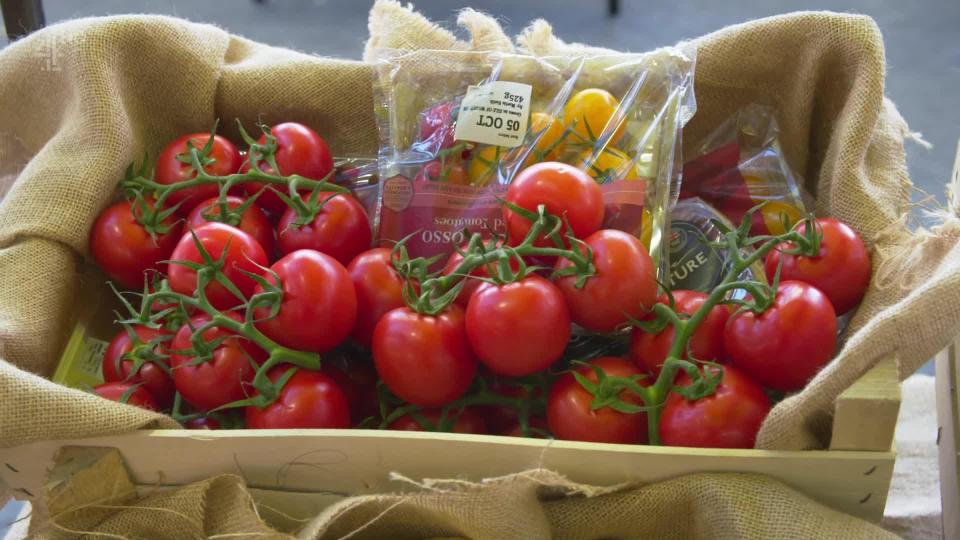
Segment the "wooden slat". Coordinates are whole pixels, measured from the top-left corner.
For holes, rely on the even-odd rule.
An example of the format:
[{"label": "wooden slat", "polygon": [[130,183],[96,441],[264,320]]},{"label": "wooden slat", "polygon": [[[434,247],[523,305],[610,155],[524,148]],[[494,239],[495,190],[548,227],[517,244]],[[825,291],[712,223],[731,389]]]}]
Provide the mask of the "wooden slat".
[{"label": "wooden slat", "polygon": [[855,383],[841,394],[836,401],[830,450],[887,451],[892,448],[901,399],[899,380],[895,358],[891,356],[882,360]]},{"label": "wooden slat", "polygon": [[414,489],[409,483],[392,480],[389,473],[396,472],[411,478],[457,478],[479,480],[543,466],[566,475],[574,481],[596,485],[611,485],[627,481],[647,483],[696,472],[753,472],[775,477],[833,508],[875,521],[881,518],[895,460],[893,452],[866,452],[726,450],[650,447],[520,439],[472,435],[354,430],[258,430],[196,433],[189,431],[143,431],[125,435],[82,440],[42,442],[0,451],[0,463],[12,464],[20,473],[2,472],[10,484],[39,494],[46,470],[55,451],[63,445],[107,446],[120,449],[135,484],[181,485],[220,473],[241,474],[254,489],[321,492],[339,496]]},{"label": "wooden slat", "polygon": [[936,385],[938,422],[939,426],[938,437],[943,528],[944,538],[960,538],[960,475],[960,449],[957,439],[960,434],[960,361],[957,356],[960,344],[956,342],[938,356],[936,360]]}]

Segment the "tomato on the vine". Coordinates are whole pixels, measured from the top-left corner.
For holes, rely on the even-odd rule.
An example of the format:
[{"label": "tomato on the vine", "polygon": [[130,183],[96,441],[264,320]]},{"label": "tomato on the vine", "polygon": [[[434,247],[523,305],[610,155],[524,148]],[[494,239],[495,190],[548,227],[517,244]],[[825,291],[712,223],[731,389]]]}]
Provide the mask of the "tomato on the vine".
[{"label": "tomato on the vine", "polygon": [[[168,232],[156,235],[155,240],[136,219],[139,212],[135,202],[122,201],[112,205],[101,212],[90,230],[90,250],[98,265],[109,277],[128,289],[142,290],[144,283],[144,273],[150,270],[161,271],[166,267],[159,262],[169,258],[180,236],[181,225],[171,216],[162,222],[163,226],[171,228]],[[150,198],[145,204],[152,209],[155,202]]]},{"label": "tomato on the vine", "polygon": [[[209,358],[199,358],[192,353],[193,345],[191,340],[194,334],[212,320],[208,315],[202,314],[193,317],[179,329],[169,347],[171,351],[171,364],[174,382],[183,399],[201,411],[207,411],[228,403],[246,398],[249,391],[248,383],[253,379],[259,364],[266,360],[267,353],[247,339],[221,327],[211,327],[202,332],[202,341],[213,349]],[[230,317],[239,321],[241,317],[231,312]]]},{"label": "tomato on the vine", "polygon": [[296,225],[301,216],[290,207],[284,212],[277,225],[277,229],[280,251],[284,255],[300,249],[310,249],[326,253],[345,265],[362,252],[370,248],[372,232],[369,220],[363,206],[351,195],[333,192],[320,193],[319,202],[323,207],[310,223],[303,225]]},{"label": "tomato on the vine", "polygon": [[374,330],[381,317],[390,310],[404,306],[403,291],[403,279],[391,264],[391,250],[384,248],[375,248],[362,253],[352,260],[347,268],[353,283],[357,299],[357,316],[351,335],[358,344],[366,348],[370,347]]},{"label": "tomato on the vine", "polygon": [[[247,300],[256,286],[256,281],[244,272],[260,275],[268,262],[267,256],[260,244],[244,231],[223,223],[209,222],[198,229],[185,233],[171,255],[171,261],[179,261],[202,264],[204,259],[197,245],[198,241],[214,262],[223,259],[222,273]],[[184,265],[171,262],[168,274],[170,289],[192,297],[196,292],[198,281],[197,271]],[[215,280],[209,282],[204,289],[209,303],[219,309],[228,309],[242,304],[245,300],[238,297],[222,284]]]},{"label": "tomato on the vine", "polygon": [[[721,369],[724,375],[714,394],[691,402],[678,394],[672,392],[666,400],[660,421],[659,432],[663,445],[711,448],[753,448],[757,434],[771,407],[769,400],[762,388],[735,368],[728,366],[722,366],[718,368],[708,367],[702,369]],[[688,386],[692,380],[684,372],[678,381],[678,386]]]},{"label": "tomato on the vine", "polygon": [[457,305],[452,305],[437,316],[419,314],[406,307],[394,309],[383,316],[375,328],[372,349],[375,365],[379,376],[391,391],[403,400],[424,407],[440,407],[458,398],[466,392],[477,370],[477,363],[469,346],[465,328],[463,311]]},{"label": "tomato on the vine", "polygon": [[[608,123],[612,120],[619,105],[619,101],[608,91],[598,88],[589,88],[580,91],[571,96],[564,108],[563,116],[565,125],[573,131],[581,142],[587,142],[591,143],[601,136]],[[617,142],[625,131],[627,122],[623,120],[617,127],[609,142]]]},{"label": "tomato on the vine", "polygon": [[[454,302],[466,311],[468,303],[474,292],[484,283],[483,279],[490,278],[489,267],[492,265],[481,265],[472,270],[468,277],[464,279],[462,287]],[[463,261],[464,257],[460,251],[465,251],[467,246],[462,244],[459,251],[455,251],[450,255],[441,272],[445,276],[452,275]],[[512,259],[509,264],[511,269],[515,272],[519,271],[519,263]],[[498,248],[503,244],[503,240],[499,240],[495,243]]]},{"label": "tomato on the vine", "polygon": [[[491,433],[506,433],[519,424],[519,411],[517,407],[507,404],[478,405],[477,410],[482,414]],[[502,397],[526,401],[531,403],[543,400],[544,393],[541,387],[526,388],[508,377],[496,377],[489,378],[487,390]]]},{"label": "tomato on the vine", "polygon": [[139,407],[153,411],[159,411],[160,409],[151,395],[141,386],[127,382],[108,382],[95,386],[93,389],[97,395],[106,399]]},{"label": "tomato on the vine", "polygon": [[[597,231],[602,224],[605,210],[601,189],[597,183],[584,172],[568,164],[557,162],[543,162],[526,168],[516,176],[508,189],[505,199],[508,203],[536,214],[539,205],[545,205],[547,212],[568,222],[576,238],[583,238]],[[505,205],[503,211],[509,242],[513,245],[517,245],[523,241],[532,226],[532,222]],[[547,238],[540,238],[535,242],[539,245],[548,245]]]},{"label": "tomato on the vine", "polygon": [[[255,201],[241,214],[239,223],[234,226],[250,235],[263,249],[269,259],[274,251],[274,233],[273,226]],[[220,219],[209,219],[205,216],[221,216],[222,212],[219,203],[219,197],[213,197],[197,204],[187,218],[187,227],[195,230],[211,222],[220,222]],[[234,196],[226,196],[226,202],[228,209],[233,210],[239,207],[245,202],[243,198]]]},{"label": "tomato on the vine", "polygon": [[[647,422],[645,413],[632,414],[618,411],[609,407],[592,408],[594,396],[575,379],[572,373],[564,373],[554,382],[550,390],[547,405],[547,421],[551,431],[558,439],[629,444],[645,443],[647,439]],[[589,361],[590,365],[598,367],[608,376],[628,378],[644,374],[638,368],[626,360],[616,357],[604,357]],[[625,389],[619,395],[619,399],[628,404],[642,406],[644,401],[635,392]],[[593,383],[598,383],[598,376],[590,366],[580,366],[575,370]],[[641,378],[639,385],[649,384]]]},{"label": "tomato on the vine", "polygon": [[467,172],[462,162],[456,159],[449,159],[442,165],[439,159],[427,163],[417,172],[416,180],[421,181],[443,182],[455,185],[465,185],[469,184]]},{"label": "tomato on the vine", "polygon": [[427,109],[421,113],[419,129],[419,140],[429,145],[429,149],[435,152],[452,146],[454,142],[455,126],[455,118],[457,113],[458,105],[453,102],[441,102]]},{"label": "tomato on the vine", "polygon": [[[273,157],[280,171],[274,171],[266,161],[260,161],[259,166],[262,171],[269,174],[277,174],[283,176],[297,175],[314,180],[323,180],[333,170],[334,164],[331,153],[325,141],[311,127],[295,122],[287,122],[270,127],[271,134],[276,138],[277,149]],[[276,193],[267,188],[268,184],[287,196],[289,190],[284,186],[253,182],[244,183],[244,188],[249,196],[263,191],[258,201],[262,207],[275,214],[280,214],[288,207]],[[266,144],[266,134],[258,139],[258,144]],[[241,173],[249,169],[249,162],[245,162],[241,168]]]},{"label": "tomato on the vine", "polygon": [[542,277],[531,275],[516,282],[502,285],[484,284],[470,297],[465,320],[467,334],[471,347],[480,361],[494,373],[509,376],[525,376],[544,370],[562,356],[570,336],[570,313],[563,296],[555,285]]},{"label": "tomato on the vine", "polygon": [[[592,332],[611,332],[628,322],[630,318],[640,319],[650,310],[657,298],[657,283],[655,277],[653,263],[647,251],[636,237],[621,231],[604,229],[591,235],[583,241],[592,250],[595,275],[587,279],[582,289],[576,287],[576,275],[557,278],[556,283],[568,303],[573,321]],[[574,265],[568,259],[562,258],[557,261],[556,271],[562,271]]]},{"label": "tomato on the vine", "polygon": [[[815,221],[817,230],[822,234],[819,254],[813,257],[784,253],[785,250],[795,249],[795,245],[788,243],[777,247],[768,254],[766,260],[766,274],[771,281],[782,261],[780,279],[801,281],[814,286],[826,295],[838,315],[849,312],[860,303],[869,285],[871,274],[871,263],[869,253],[859,234],[853,229],[841,221],[830,218],[820,218]],[[802,223],[797,230],[801,233],[805,232],[807,223]]]},{"label": "tomato on the vine", "polygon": [[[298,369],[284,385],[275,401],[262,409],[252,405],[246,407],[245,412],[246,427],[252,429],[345,429],[350,427],[350,410],[347,397],[332,378],[321,372],[302,369]],[[287,365],[280,365],[271,369],[267,375],[275,383],[287,370],[292,369]]]},{"label": "tomato on the vine", "polygon": [[[442,414],[439,409],[426,409],[413,414],[404,415],[389,424],[388,429],[403,431],[429,431],[438,429]],[[467,434],[489,434],[488,428],[482,416],[473,408],[465,408],[457,415],[457,411],[448,412],[450,418],[457,417],[449,432]],[[415,416],[421,416],[427,425],[423,425]]]},{"label": "tomato on the vine", "polygon": [[[725,326],[730,314],[729,309],[723,305],[716,305],[707,314],[689,340],[687,350],[683,352],[681,358],[685,359],[689,356],[698,361],[721,361],[724,357],[723,343]],[[675,330],[670,324],[660,332],[655,334],[647,333],[639,328],[634,328],[631,334],[630,357],[638,366],[645,369],[654,376],[658,376],[662,366],[674,342]],[[675,311],[682,316],[695,314],[707,299],[707,294],[697,291],[677,290],[672,292],[675,303]],[[664,296],[658,302],[668,305],[668,299]]]},{"label": "tomato on the vine", "polygon": [[[546,418],[534,416],[529,419],[528,425],[530,438],[544,439],[549,438],[549,429]],[[523,430],[519,422],[515,421],[514,423],[497,433],[504,436],[515,437],[525,437]]]},{"label": "tomato on the vine", "polygon": [[[277,314],[271,318],[271,307],[256,307],[257,328],[267,336],[284,346],[302,351],[327,352],[345,340],[353,328],[357,311],[357,298],[349,273],[337,260],[326,254],[305,248],[286,255],[272,265],[266,279],[275,285],[279,284],[282,290],[282,300]],[[262,286],[257,285],[255,294],[265,291]]]},{"label": "tomato on the vine", "polygon": [[529,131],[534,134],[542,133],[536,142],[533,151],[524,164],[528,166],[541,161],[559,161],[565,150],[567,141],[564,139],[565,129],[563,122],[543,112],[536,112],[531,114]]},{"label": "tomato on the vine", "polygon": [[758,316],[750,311],[743,311],[731,317],[726,324],[724,335],[724,348],[731,363],[755,381],[766,387],[783,391],[800,390],[832,358],[836,347],[837,321],[832,305],[823,293],[811,285],[798,281],[785,281],[780,283],[772,306]]},{"label": "tomato on the vine", "polygon": [[[210,133],[197,133],[182,136],[166,146],[158,156],[154,180],[159,184],[172,185],[188,181],[196,177],[196,172],[190,164],[188,143],[199,151],[210,141]],[[214,135],[213,141],[209,154],[201,162],[206,173],[213,176],[226,176],[238,172],[242,162],[238,149],[232,142],[219,135]],[[219,192],[219,186],[213,182],[171,192],[166,201],[171,206],[179,204],[178,212],[186,217],[195,205],[206,199],[217,196]]]},{"label": "tomato on the vine", "polygon": [[124,328],[116,334],[108,346],[101,364],[102,374],[105,382],[124,382],[141,385],[161,408],[168,408],[173,400],[175,389],[169,370],[169,363],[166,358],[168,353],[165,341],[169,339],[169,335],[162,330],[137,325],[132,329],[140,343],[140,347],[152,348],[157,358],[144,362],[134,373],[135,361],[124,357],[134,349],[134,344],[128,332]]}]

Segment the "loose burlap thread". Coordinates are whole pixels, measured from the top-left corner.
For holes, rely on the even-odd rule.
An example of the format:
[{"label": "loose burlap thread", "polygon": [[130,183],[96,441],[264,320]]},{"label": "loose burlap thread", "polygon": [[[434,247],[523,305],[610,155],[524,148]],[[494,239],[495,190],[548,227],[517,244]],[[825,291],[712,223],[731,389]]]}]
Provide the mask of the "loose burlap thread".
[{"label": "loose burlap thread", "polygon": [[[0,275],[0,447],[34,441],[111,434],[144,427],[176,428],[171,419],[49,383],[69,324],[79,259],[87,254],[87,232],[98,211],[110,201],[126,164],[156,152],[177,134],[205,130],[219,117],[228,136],[237,137],[232,122],[300,120],[319,130],[337,155],[374,154],[378,138],[372,113],[371,67],[364,63],[316,57],[255,43],[212,27],[164,17],[140,16],[74,20],[56,25],[9,45],[0,55],[0,191]],[[698,50],[696,81],[698,113],[684,132],[684,140],[693,143],[738,108],[757,101],[777,109],[784,153],[817,199],[817,211],[851,222],[871,245],[876,279],[851,323],[840,355],[801,392],[779,403],[764,424],[757,443],[759,448],[797,450],[824,447],[829,436],[831,410],[837,395],[882,358],[895,354],[903,378],[948,343],[960,330],[960,250],[955,206],[942,211],[942,224],[911,234],[905,223],[911,188],[902,147],[909,128],[883,93],[885,63],[880,31],[868,17],[822,13],[798,13],[729,27],[691,42]],[[399,527],[415,538],[439,533],[492,539],[522,517],[521,537],[582,537],[606,530],[594,515],[608,516],[611,528],[647,518],[660,524],[675,514],[655,502],[663,497],[695,512],[673,537],[749,536],[762,529],[767,537],[789,537],[809,500],[770,479],[733,475],[697,475],[615,494],[541,502],[543,485],[564,485],[554,474],[542,473],[533,490],[523,475],[463,491],[366,498],[344,502],[324,513],[307,529],[333,538],[360,524],[350,516],[382,517],[353,537],[376,537],[377,527]],[[558,40],[546,22],[537,21],[513,41],[492,18],[468,9],[458,19],[472,37],[465,43],[397,2],[378,2],[371,13],[368,52],[378,48],[518,50],[538,55],[575,53],[587,47]],[[879,531],[848,517],[820,517],[822,537],[876,537]],[[504,507],[485,525],[471,520],[483,514],[482,505],[516,497],[527,500],[543,520],[519,516],[519,508]],[[709,500],[729,505],[722,521],[699,515],[697,501]],[[765,514],[744,510],[761,493],[777,493]],[[640,533],[610,528],[609,536],[640,537]]]}]

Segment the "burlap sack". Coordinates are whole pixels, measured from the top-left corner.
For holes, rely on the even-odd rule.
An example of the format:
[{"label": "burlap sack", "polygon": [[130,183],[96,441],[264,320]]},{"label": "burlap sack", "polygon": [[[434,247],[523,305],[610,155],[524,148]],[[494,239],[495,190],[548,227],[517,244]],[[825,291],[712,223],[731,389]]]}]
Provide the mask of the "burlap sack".
[{"label": "burlap sack", "polygon": [[[230,121],[298,119],[316,127],[338,154],[374,153],[377,139],[372,114],[371,69],[362,63],[320,58],[250,42],[212,27],[159,16],[76,20],[48,28],[8,47],[0,56],[0,177],[9,190],[0,207],[0,445],[9,446],[42,439],[103,435],[147,426],[176,427],[169,419],[54,385],[43,378],[53,371],[69,319],[78,257],[86,253],[87,231],[99,209],[108,202],[126,164],[158,149],[176,134],[207,129],[215,117]],[[868,17],[806,12],[734,26],[693,41],[699,51],[695,87],[700,110],[684,136],[693,142],[737,108],[758,100],[776,107],[786,156],[818,198],[818,210],[854,224],[874,248],[875,279],[837,359],[802,392],[778,405],[765,423],[757,445],[762,448],[799,449],[823,447],[828,433],[834,398],[880,358],[895,352],[903,378],[950,341],[960,325],[960,228],[952,206],[939,227],[910,235],[905,225],[910,189],[902,145],[908,127],[883,94],[884,60],[880,31]],[[555,475],[509,478],[447,494],[435,492],[403,498],[373,497],[345,502],[322,515],[308,530],[333,538],[376,516],[375,527],[354,537],[377,537],[377,530],[408,538],[451,533],[475,537],[556,537],[666,535],[663,523],[677,522],[676,537],[794,537],[806,516],[818,515],[819,537],[879,537],[880,531],[812,504],[782,485],[752,477],[693,476],[665,484],[593,498],[578,497],[559,503],[539,500],[553,491],[534,490],[531,485],[565,486]],[[492,18],[467,10],[459,22],[470,31],[471,42],[463,42],[397,3],[379,2],[371,12],[369,47],[513,49],[514,45]],[[545,22],[537,21],[518,38],[516,47],[534,54],[574,52],[584,47],[560,42]],[[654,502],[666,496],[686,510],[682,518]],[[526,501],[529,506],[498,506],[488,514],[487,504],[509,499]]]}]

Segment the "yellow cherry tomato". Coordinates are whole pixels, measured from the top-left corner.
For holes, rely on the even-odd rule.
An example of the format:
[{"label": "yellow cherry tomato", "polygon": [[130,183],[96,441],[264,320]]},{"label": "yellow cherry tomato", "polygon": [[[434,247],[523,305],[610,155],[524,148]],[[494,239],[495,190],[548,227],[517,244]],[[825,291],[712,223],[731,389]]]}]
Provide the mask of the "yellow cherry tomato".
[{"label": "yellow cherry tomato", "polygon": [[507,149],[497,146],[484,146],[473,151],[470,161],[468,172],[469,181],[471,185],[485,186],[493,181],[496,177],[500,162],[505,156]]},{"label": "yellow cherry tomato", "polygon": [[[605,90],[597,88],[593,88],[580,91],[571,97],[564,108],[564,127],[573,126],[573,131],[578,137],[580,142],[591,142],[599,137],[619,106],[619,101],[611,94]],[[610,141],[615,142],[621,138],[626,126],[625,120],[619,125]]]},{"label": "yellow cherry tomato", "polygon": [[564,134],[565,128],[562,122],[543,112],[536,112],[531,115],[530,126],[530,131],[535,134],[545,130],[536,144],[528,160],[528,164],[544,161],[558,161],[565,148],[566,140],[561,140]]},{"label": "yellow cherry tomato", "polygon": [[645,208],[643,209],[641,221],[641,229],[639,237],[640,240],[649,253],[652,236],[652,214]]},{"label": "yellow cherry tomato", "polygon": [[608,147],[595,157],[591,165],[587,166],[588,160],[593,156],[593,150],[585,150],[578,157],[576,166],[590,175],[593,179],[608,179],[607,181],[622,179],[627,180],[640,180],[640,172],[636,163],[631,164],[632,159],[625,153],[613,147]]},{"label": "yellow cherry tomato", "polygon": [[789,204],[778,201],[768,201],[760,210],[766,227],[771,235],[780,235],[786,233],[788,226],[793,227],[803,216],[798,208]]}]

